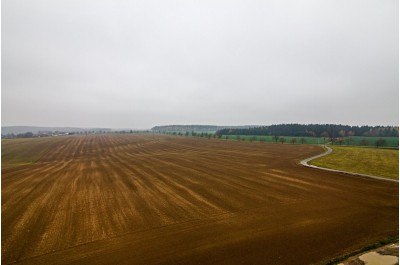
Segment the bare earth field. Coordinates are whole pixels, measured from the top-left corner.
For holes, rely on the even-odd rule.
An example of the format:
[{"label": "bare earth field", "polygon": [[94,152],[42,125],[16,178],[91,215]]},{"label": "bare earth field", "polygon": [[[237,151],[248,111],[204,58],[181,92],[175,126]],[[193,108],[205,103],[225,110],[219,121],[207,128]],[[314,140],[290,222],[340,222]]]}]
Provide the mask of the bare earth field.
[{"label": "bare earth field", "polygon": [[2,264],[323,264],[331,259],[372,243],[398,234],[398,183],[388,182],[307,168],[297,165],[298,160],[323,152],[318,146],[239,142],[153,135],[91,135],[54,138],[20,139],[2,142]]}]

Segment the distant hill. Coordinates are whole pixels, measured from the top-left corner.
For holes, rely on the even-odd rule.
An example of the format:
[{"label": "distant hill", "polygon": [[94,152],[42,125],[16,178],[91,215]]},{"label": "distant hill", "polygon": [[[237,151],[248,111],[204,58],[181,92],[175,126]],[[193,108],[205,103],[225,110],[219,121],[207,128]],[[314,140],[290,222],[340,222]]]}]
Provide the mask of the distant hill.
[{"label": "distant hill", "polygon": [[101,131],[104,132],[108,132],[112,130],[109,128],[90,128],[68,127],[49,127],[27,126],[2,126],[1,129],[1,134],[3,135],[14,134],[21,134],[29,132],[36,134],[44,132],[63,132],[67,133],[78,132],[83,132],[92,131],[97,132]]},{"label": "distant hill", "polygon": [[167,125],[163,126],[156,126],[150,129],[153,131],[158,132],[193,132],[191,131],[198,132],[215,132],[219,130],[226,129],[247,129],[255,126],[248,125],[244,126],[226,126],[206,125]]}]

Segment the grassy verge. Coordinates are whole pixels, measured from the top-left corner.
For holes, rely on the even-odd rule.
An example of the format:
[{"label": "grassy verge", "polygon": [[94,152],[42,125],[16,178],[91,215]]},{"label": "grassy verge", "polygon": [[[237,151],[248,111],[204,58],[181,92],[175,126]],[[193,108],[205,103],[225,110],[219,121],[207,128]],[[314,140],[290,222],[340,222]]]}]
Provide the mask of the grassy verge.
[{"label": "grassy verge", "polygon": [[327,168],[359,173],[395,179],[399,179],[399,151],[397,150],[371,148],[330,146],[334,151],[329,155],[314,160],[309,163],[313,165]]}]

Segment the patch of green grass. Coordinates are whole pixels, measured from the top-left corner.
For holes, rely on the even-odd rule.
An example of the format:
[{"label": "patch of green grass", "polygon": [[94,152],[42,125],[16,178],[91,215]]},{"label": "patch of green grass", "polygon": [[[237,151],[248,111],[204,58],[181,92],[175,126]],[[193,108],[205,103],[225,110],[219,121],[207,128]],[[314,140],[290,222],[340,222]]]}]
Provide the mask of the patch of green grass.
[{"label": "patch of green grass", "polygon": [[395,179],[399,179],[398,173],[399,171],[399,151],[397,150],[373,148],[351,147],[330,146],[334,151],[329,155],[314,160],[309,163],[313,165],[327,168],[359,173]]}]

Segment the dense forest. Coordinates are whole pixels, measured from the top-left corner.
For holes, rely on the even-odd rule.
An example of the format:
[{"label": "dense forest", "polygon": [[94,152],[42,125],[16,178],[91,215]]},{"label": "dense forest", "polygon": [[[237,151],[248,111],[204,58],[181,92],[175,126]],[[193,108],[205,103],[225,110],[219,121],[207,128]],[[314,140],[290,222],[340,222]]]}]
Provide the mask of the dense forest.
[{"label": "dense forest", "polygon": [[360,136],[383,137],[399,137],[399,127],[391,126],[352,126],[346,125],[324,124],[310,124],[306,125],[298,124],[281,124],[279,125],[275,125],[255,127],[246,129],[240,129],[228,128],[219,130],[215,133],[218,135],[244,135],[289,136],[296,136],[305,137],[309,136],[316,137],[326,137],[333,138],[351,136]]}]

